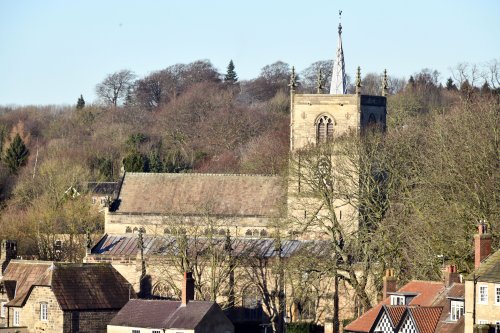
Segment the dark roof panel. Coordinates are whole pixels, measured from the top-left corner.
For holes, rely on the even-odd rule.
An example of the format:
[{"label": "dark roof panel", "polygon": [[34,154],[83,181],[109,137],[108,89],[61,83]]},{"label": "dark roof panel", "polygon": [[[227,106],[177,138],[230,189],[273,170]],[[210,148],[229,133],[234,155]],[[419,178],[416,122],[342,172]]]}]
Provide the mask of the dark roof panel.
[{"label": "dark roof panel", "polygon": [[119,326],[150,328],[167,329],[173,328],[182,329],[194,329],[202,320],[212,307],[217,306],[214,302],[196,301],[189,301],[185,307],[181,306],[181,301],[151,300],[145,300],[135,299],[129,301],[118,313],[108,325]]}]

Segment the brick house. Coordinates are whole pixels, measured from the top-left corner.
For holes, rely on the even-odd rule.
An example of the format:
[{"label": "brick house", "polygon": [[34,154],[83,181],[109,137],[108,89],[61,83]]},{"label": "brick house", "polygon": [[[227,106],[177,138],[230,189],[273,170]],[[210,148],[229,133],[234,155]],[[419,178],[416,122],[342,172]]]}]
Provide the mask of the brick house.
[{"label": "brick house", "polygon": [[28,332],[81,332],[106,332],[106,326],[114,316],[135,294],[129,283],[110,264],[75,264],[40,261],[12,260],[5,271],[2,281],[2,285],[8,300],[4,307],[5,314],[4,323],[9,327],[27,327]]},{"label": "brick house", "polygon": [[129,301],[118,313],[112,320],[108,326],[107,333],[171,333],[234,333],[234,326],[221,309],[216,302],[202,301],[194,301],[194,281],[191,273],[185,273],[182,288],[182,301],[158,300],[150,300],[134,299]]}]

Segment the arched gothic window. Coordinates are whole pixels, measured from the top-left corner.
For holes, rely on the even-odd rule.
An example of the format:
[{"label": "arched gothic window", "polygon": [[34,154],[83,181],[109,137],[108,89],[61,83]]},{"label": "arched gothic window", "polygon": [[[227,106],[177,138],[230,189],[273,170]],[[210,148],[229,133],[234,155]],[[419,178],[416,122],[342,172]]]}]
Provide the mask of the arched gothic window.
[{"label": "arched gothic window", "polygon": [[334,121],[329,117],[325,115],[324,115],[317,121],[316,128],[317,143],[321,143],[325,142],[330,141],[333,139],[333,133]]}]

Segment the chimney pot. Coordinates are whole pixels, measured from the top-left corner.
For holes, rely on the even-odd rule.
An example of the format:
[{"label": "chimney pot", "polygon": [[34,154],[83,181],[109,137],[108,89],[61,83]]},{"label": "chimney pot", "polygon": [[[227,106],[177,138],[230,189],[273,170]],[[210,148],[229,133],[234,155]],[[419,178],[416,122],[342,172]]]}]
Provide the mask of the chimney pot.
[{"label": "chimney pot", "polygon": [[460,275],[458,272],[457,267],[456,265],[447,265],[444,274],[444,283],[446,287],[450,286],[454,283],[459,283],[461,282]]},{"label": "chimney pot", "polygon": [[387,269],[386,272],[385,276],[383,279],[383,299],[387,299],[388,293],[396,292],[397,290],[397,279],[395,278],[394,269],[390,268],[392,269]]}]

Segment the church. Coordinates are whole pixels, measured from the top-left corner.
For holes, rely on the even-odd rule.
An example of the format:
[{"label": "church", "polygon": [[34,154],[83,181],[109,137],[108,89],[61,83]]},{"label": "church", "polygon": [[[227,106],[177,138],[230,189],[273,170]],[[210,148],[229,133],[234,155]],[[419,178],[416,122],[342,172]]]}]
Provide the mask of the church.
[{"label": "church", "polygon": [[[139,291],[145,273],[151,275],[152,295],[175,297],[176,291],[168,285],[166,269],[158,267],[159,260],[165,257],[170,239],[176,240],[177,257],[183,259],[178,263],[184,268],[194,264],[182,256],[179,243],[184,239],[219,239],[221,244],[231,239],[230,251],[237,251],[254,246],[253,252],[263,253],[266,258],[287,258],[307,249],[322,247],[322,236],[312,231],[302,231],[296,226],[320,213],[322,209],[312,198],[304,197],[300,174],[290,172],[288,178],[265,175],[174,173],[125,173],[120,183],[116,194],[105,213],[105,235],[89,252],[86,258],[87,262],[110,262]],[[318,82],[318,94],[302,94],[296,92],[297,83],[294,70],[290,79],[290,154],[292,160],[300,151],[329,142],[348,134],[361,135],[363,130],[373,125],[385,129],[387,113],[386,103],[387,77],[385,73],[381,96],[362,95],[359,66],[353,95],[348,93],[342,44],[342,28],[339,23],[337,53],[334,62],[331,86],[328,94],[323,93]],[[216,297],[218,301],[221,296],[233,306],[254,309],[260,305],[264,312],[245,312],[248,316],[261,322],[271,319],[272,315],[262,296],[251,293],[237,298],[231,287]],[[326,324],[331,315],[332,307],[319,300],[313,307],[322,309],[307,317],[304,304],[298,304],[280,309],[290,321],[305,319]],[[336,212],[340,218],[340,222],[355,228],[358,222],[358,210],[347,203],[338,202]],[[274,289],[282,288],[287,300],[294,297],[288,283],[278,281]],[[233,281],[234,288],[245,290],[252,282],[250,278],[244,282]],[[347,307],[350,301],[349,292],[346,288],[341,302]],[[342,318],[352,318],[356,309],[343,311]],[[233,272],[227,275],[227,281],[238,279]],[[327,300],[332,291],[328,287],[323,297]],[[278,250],[276,246],[276,234],[280,234]],[[228,248],[221,245],[220,252]]]}]

